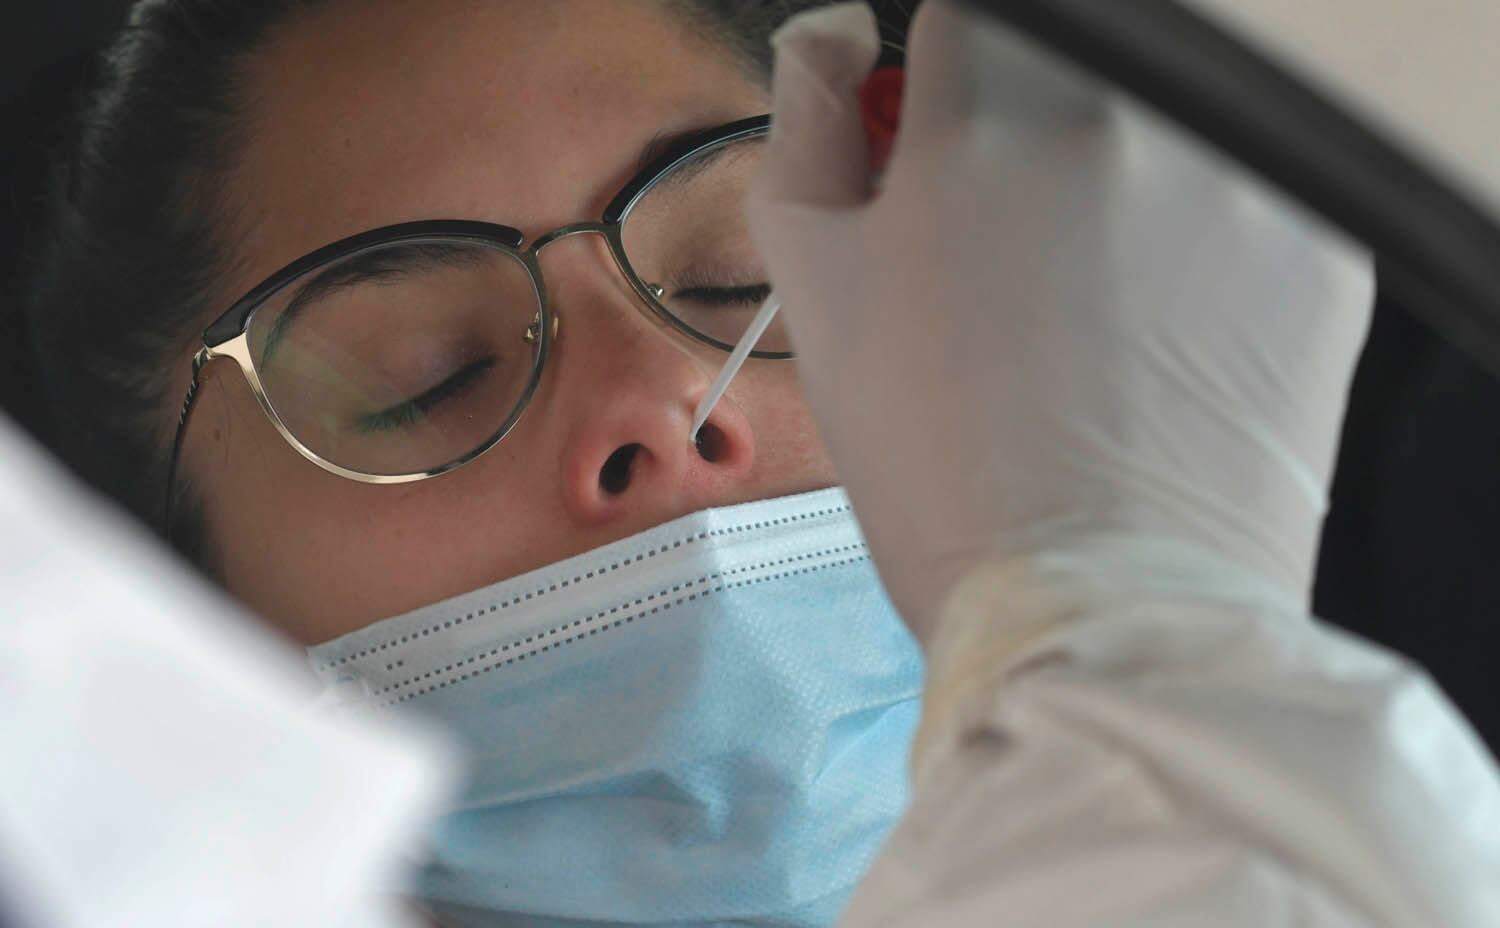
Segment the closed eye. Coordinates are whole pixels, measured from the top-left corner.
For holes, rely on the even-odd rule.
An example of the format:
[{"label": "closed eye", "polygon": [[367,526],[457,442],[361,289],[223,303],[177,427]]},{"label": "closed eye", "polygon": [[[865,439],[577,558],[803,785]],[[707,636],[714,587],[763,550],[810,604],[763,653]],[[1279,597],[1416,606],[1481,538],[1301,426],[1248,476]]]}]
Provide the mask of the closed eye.
[{"label": "closed eye", "polygon": [[443,403],[465,393],[496,365],[498,359],[492,357],[479,360],[459,370],[440,383],[417,396],[401,402],[379,412],[360,417],[353,425],[353,431],[362,434],[393,430],[413,424],[424,418],[429,411]]},{"label": "closed eye", "polygon": [[758,306],[771,296],[772,288],[768,282],[756,284],[728,287],[697,286],[676,290],[671,296],[672,302],[689,302],[708,307],[731,307],[749,305]]}]

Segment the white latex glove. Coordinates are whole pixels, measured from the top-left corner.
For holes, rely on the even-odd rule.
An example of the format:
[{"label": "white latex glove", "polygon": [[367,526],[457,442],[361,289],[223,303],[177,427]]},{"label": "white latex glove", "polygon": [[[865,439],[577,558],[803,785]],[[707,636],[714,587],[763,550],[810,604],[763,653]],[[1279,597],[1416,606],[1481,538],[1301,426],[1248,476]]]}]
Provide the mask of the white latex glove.
[{"label": "white latex glove", "polygon": [[390,928],[412,924],[388,895],[398,879],[398,855],[410,850],[452,778],[435,743],[406,727],[330,718],[312,707],[316,691],[299,652],[272,637],[111,513],[59,476],[60,466],[27,445],[0,416],[0,911],[20,928],[247,928]]},{"label": "white latex glove", "polygon": [[863,4],[833,8],[794,21],[777,37],[776,124],[752,206],[753,227],[788,318],[807,395],[892,597],[927,649],[927,684],[913,767],[914,800],[850,905],[845,925],[937,928],[1005,924],[1076,928],[1491,926],[1500,924],[1500,776],[1472,732],[1417,668],[1308,619],[1307,596],[1341,413],[1373,298],[1369,261],[1306,216],[1141,112],[945,0],[929,0],[913,24],[902,129],[878,196],[872,197],[855,89],[877,54],[874,30]]},{"label": "white latex glove", "polygon": [[902,127],[878,196],[873,193],[855,90],[877,57],[877,36],[864,4],[847,4],[798,18],[776,37],[775,129],[751,206],[753,227],[793,334],[806,394],[894,601],[925,642],[969,579],[1038,552],[1074,550],[1094,538],[1195,550],[1260,580],[1270,596],[1305,603],[1347,390],[1374,299],[1370,261],[1319,223],[1143,111],[948,1],[928,0],[912,28]]}]

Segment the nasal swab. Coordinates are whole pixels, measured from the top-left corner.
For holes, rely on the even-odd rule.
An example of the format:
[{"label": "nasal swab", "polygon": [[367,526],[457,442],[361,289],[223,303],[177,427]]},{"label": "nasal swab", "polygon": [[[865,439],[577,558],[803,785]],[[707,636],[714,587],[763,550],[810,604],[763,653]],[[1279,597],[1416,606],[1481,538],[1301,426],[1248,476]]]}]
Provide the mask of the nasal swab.
[{"label": "nasal swab", "polygon": [[[867,78],[860,90],[862,118],[870,148],[872,174],[877,184],[892,149],[898,127],[904,84],[904,70],[895,67],[877,69]],[[761,307],[695,411],[690,438],[691,443],[697,444],[701,428],[782,307],[778,298],[773,292]]]},{"label": "nasal swab", "polygon": [[711,386],[696,408],[689,441],[696,444],[701,428],[781,308],[780,300],[773,292],[759,310]]}]

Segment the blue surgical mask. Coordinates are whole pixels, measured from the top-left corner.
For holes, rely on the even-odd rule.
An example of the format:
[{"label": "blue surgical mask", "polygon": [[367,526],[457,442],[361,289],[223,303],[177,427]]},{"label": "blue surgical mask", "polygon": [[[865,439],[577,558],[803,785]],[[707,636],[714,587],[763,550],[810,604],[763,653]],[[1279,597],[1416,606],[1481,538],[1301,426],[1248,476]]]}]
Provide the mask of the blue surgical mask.
[{"label": "blue surgical mask", "polygon": [[368,628],[311,651],[315,668],[350,711],[406,710],[429,717],[456,736],[471,764],[462,800],[434,826],[415,895],[446,926],[732,924],[816,926],[833,924],[905,806],[907,751],[919,716],[921,654],[883,592],[844,494],[831,490],[699,513],[531,574]]}]

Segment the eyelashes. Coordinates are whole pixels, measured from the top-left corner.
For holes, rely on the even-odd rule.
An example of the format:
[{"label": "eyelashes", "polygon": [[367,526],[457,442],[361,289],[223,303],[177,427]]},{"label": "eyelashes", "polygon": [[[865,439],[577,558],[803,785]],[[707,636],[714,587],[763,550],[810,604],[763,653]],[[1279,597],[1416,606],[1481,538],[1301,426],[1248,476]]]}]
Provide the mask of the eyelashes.
[{"label": "eyelashes", "polygon": [[427,413],[438,406],[467,392],[473,387],[498,364],[499,359],[491,356],[476,361],[458,370],[438,384],[419,395],[376,413],[361,417],[354,424],[353,429],[356,433],[367,434],[398,429],[415,423],[426,417]]},{"label": "eyelashes", "polygon": [[675,290],[671,296],[672,301],[685,301],[712,308],[751,305],[761,305],[770,295],[773,289],[769,283],[752,284],[727,287],[713,286],[695,286]]},{"label": "eyelashes", "polygon": [[[469,392],[499,365],[500,358],[489,356],[475,361],[455,371],[439,383],[417,395],[376,412],[360,416],[352,422],[349,431],[360,435],[373,435],[400,430],[424,421],[435,410]],[[670,305],[690,304],[708,310],[730,310],[759,307],[771,295],[772,287],[768,281],[729,286],[697,282],[674,289],[666,298]]]}]

